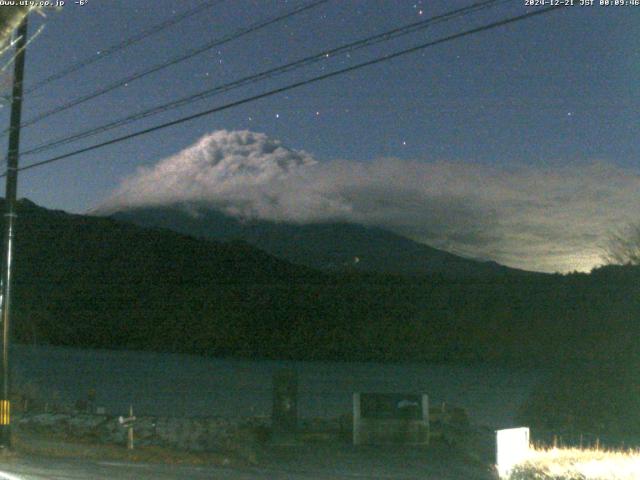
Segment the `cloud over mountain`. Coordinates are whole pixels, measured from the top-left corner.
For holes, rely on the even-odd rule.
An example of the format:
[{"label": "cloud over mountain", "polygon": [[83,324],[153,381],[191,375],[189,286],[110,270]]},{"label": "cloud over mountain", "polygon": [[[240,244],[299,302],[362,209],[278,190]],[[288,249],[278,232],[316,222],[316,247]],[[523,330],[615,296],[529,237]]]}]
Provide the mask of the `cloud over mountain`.
[{"label": "cloud over mountain", "polygon": [[222,130],[207,135],[195,144],[149,168],[142,168],[122,182],[108,201],[99,209],[101,213],[140,206],[185,204],[196,214],[199,208],[212,207],[234,216],[300,223],[340,220],[384,227],[419,241],[458,253],[492,259],[510,266],[547,271],[585,270],[598,263],[601,246],[612,231],[635,219],[640,192],[640,173],[601,162],[578,164],[543,169],[523,165],[505,170],[478,164],[446,161],[430,162],[384,158],[366,162],[338,160],[317,163],[308,153],[290,149],[261,133]]}]

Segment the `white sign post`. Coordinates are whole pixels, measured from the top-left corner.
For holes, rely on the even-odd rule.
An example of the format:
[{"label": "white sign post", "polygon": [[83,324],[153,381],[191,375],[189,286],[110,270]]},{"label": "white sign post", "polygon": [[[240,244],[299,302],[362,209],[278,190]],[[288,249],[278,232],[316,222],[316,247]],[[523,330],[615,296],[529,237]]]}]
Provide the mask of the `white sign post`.
[{"label": "white sign post", "polygon": [[130,451],[134,449],[134,424],[137,418],[133,414],[133,409],[131,404],[130,406],[129,413],[129,417],[127,418],[120,416],[118,420],[120,424],[128,430],[127,441],[127,447]]},{"label": "white sign post", "polygon": [[526,459],[529,453],[530,437],[530,431],[528,427],[505,429],[496,431],[496,465],[500,478],[507,478],[512,468]]}]

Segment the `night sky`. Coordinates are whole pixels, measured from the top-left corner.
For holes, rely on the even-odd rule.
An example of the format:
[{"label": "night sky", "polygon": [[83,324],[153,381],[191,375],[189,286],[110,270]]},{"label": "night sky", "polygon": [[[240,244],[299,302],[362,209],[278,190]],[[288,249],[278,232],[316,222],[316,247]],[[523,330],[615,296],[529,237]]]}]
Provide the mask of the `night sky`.
[{"label": "night sky", "polygon": [[[640,7],[595,6],[564,9],[431,48],[62,161],[21,173],[18,194],[43,206],[81,213],[100,206],[121,189],[126,178],[133,187],[163,159],[192,159],[194,145],[205,136],[216,134],[216,141],[203,147],[234,153],[229,144],[240,141],[229,132],[248,130],[257,134],[257,144],[279,144],[314,160],[323,172],[304,176],[333,187],[314,186],[314,194],[338,196],[346,206],[340,218],[386,227],[420,241],[468,256],[494,260],[515,267],[546,271],[588,270],[599,263],[600,250],[610,233],[640,219],[640,127]],[[206,52],[22,130],[22,150],[193,93],[471,3],[457,0],[412,1],[332,0],[292,18]],[[279,0],[225,0],[164,31],[24,97],[24,120],[248,25],[305,3]],[[27,50],[26,87],[80,60],[100,55],[106,48],[198,5],[201,1],[149,0],[89,0],[84,7],[69,1],[60,11],[30,16],[30,33],[45,27]],[[43,154],[21,157],[22,166],[118,136],[506,17],[535,10],[515,0],[493,8],[348,55],[330,57],[317,64],[186,106]],[[297,213],[294,221],[313,221],[314,217]],[[8,125],[8,106],[0,110],[3,124]],[[268,218],[291,219],[283,213]]]}]

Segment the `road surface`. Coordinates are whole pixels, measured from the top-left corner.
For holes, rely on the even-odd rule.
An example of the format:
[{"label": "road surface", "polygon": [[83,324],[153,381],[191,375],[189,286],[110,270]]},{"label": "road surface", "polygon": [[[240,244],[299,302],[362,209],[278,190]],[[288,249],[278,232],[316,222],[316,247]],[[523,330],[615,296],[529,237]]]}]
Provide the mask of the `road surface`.
[{"label": "road surface", "polygon": [[470,463],[441,450],[361,449],[336,450],[318,447],[304,450],[290,449],[272,452],[256,467],[240,467],[177,465],[74,459],[64,459],[22,455],[0,459],[0,480],[174,480],[181,479],[198,480],[211,479],[230,480],[282,480],[286,479],[307,480],[354,480],[358,479],[401,480],[417,479],[424,480],[489,480],[493,478],[487,467]]}]

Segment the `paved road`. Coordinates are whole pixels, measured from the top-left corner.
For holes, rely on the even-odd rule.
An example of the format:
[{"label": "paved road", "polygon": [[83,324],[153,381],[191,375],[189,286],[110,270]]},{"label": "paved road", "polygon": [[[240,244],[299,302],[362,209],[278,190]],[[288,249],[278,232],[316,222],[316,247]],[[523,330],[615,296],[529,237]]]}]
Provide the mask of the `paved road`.
[{"label": "paved road", "polygon": [[283,472],[263,472],[256,470],[242,470],[218,467],[182,466],[89,461],[75,460],[45,459],[23,459],[12,464],[3,466],[0,475],[0,480],[164,480],[187,479],[197,480],[224,479],[235,480],[266,479],[271,478],[275,480],[290,478],[329,478],[322,477],[297,476]]},{"label": "paved road", "polygon": [[360,479],[391,480],[407,480],[411,479],[430,480],[488,480],[492,478],[486,468],[472,465],[437,451],[402,451],[350,449],[341,451],[316,449],[300,451],[290,450],[274,453],[258,467],[235,468],[227,467],[169,465],[73,459],[54,459],[42,457],[19,457],[0,461],[0,480],[174,480],[181,479],[204,480],[218,479],[225,480],[282,480],[286,479],[307,480],[356,480]]}]

